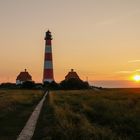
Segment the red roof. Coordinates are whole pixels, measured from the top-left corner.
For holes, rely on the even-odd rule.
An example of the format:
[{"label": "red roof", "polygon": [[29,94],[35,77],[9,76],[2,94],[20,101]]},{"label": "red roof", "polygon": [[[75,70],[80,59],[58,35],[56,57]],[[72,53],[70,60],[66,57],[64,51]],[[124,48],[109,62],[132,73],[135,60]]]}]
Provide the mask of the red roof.
[{"label": "red roof", "polygon": [[26,68],[24,72],[20,72],[20,74],[18,75],[16,80],[25,81],[31,81],[32,80],[32,76],[26,71]]},{"label": "red roof", "polygon": [[75,70],[71,69],[71,71],[65,76],[65,80],[68,80],[72,78],[79,79],[80,79],[77,73],[73,71]]}]

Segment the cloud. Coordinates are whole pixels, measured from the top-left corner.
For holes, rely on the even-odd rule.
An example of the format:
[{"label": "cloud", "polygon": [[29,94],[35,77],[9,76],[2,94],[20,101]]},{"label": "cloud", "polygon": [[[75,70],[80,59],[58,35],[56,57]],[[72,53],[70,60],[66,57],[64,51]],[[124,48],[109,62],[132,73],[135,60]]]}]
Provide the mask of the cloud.
[{"label": "cloud", "polygon": [[140,59],[136,60],[131,60],[127,62],[129,63],[135,63],[140,62]]},{"label": "cloud", "polygon": [[134,17],[133,16],[140,13],[140,10],[139,9],[135,9],[137,10],[131,11],[129,12],[114,18],[107,19],[96,24],[101,25],[108,25],[116,23],[124,20],[130,17]]},{"label": "cloud", "polygon": [[114,73],[121,74],[130,74],[140,72],[140,69],[137,69],[133,71],[123,70],[125,71],[121,70],[123,71],[118,71]]},{"label": "cloud", "polygon": [[140,72],[140,69],[137,69],[136,72]]},{"label": "cloud", "polygon": [[129,74],[135,72],[133,71],[118,71],[115,73],[122,74]]}]

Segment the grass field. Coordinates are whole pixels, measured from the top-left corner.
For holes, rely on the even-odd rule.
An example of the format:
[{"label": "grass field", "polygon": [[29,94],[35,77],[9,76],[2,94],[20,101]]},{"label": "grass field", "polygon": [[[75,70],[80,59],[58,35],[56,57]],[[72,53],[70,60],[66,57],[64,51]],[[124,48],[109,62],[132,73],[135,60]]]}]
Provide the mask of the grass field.
[{"label": "grass field", "polygon": [[51,92],[48,97],[44,105],[43,110],[39,119],[33,140],[140,140],[140,89],[105,89],[107,90],[93,91],[95,90],[71,91],[61,91]]},{"label": "grass field", "polygon": [[33,110],[35,106],[41,98],[43,94],[42,95],[42,91],[36,90],[0,90],[0,140],[16,140],[16,138],[25,124]]}]

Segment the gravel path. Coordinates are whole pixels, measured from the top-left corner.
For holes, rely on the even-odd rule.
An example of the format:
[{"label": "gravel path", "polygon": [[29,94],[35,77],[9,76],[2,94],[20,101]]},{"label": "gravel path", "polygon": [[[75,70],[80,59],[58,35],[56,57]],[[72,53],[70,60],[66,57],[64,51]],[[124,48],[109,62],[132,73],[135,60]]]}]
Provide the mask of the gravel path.
[{"label": "gravel path", "polygon": [[39,117],[43,104],[43,102],[44,102],[46,97],[48,93],[47,91],[41,100],[38,104],[35,109],[32,113],[26,124],[19,135],[17,139],[18,140],[31,140],[32,137],[34,133],[37,121]]}]

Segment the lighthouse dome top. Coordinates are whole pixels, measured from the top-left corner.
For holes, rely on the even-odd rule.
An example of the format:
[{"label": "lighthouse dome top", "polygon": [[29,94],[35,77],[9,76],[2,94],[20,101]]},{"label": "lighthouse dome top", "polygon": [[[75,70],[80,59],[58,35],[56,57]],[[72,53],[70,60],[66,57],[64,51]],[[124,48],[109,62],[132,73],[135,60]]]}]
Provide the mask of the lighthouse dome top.
[{"label": "lighthouse dome top", "polygon": [[46,33],[45,40],[52,40],[52,36],[50,31],[48,30]]},{"label": "lighthouse dome top", "polygon": [[51,33],[48,29],[47,33]]}]

